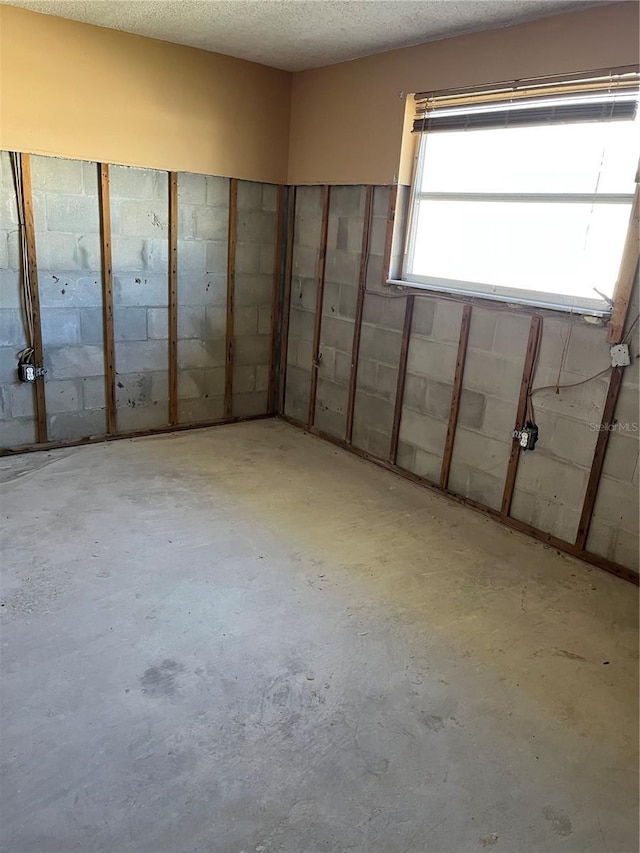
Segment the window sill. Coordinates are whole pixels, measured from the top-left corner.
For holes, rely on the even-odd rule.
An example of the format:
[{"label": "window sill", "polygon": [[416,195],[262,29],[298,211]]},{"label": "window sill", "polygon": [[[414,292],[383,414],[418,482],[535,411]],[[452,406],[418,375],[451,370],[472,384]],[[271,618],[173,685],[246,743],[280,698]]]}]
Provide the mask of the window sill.
[{"label": "window sill", "polygon": [[[457,282],[451,282],[452,286],[437,282],[417,281],[402,279],[387,279],[386,284],[413,290],[428,291],[440,296],[461,300],[467,299],[501,303],[505,305],[542,309],[571,314],[606,319],[611,316],[611,307],[598,300],[583,300],[581,304],[570,305],[567,298],[566,304],[561,301],[554,302],[554,294],[549,294],[549,300],[536,296],[522,295],[482,291],[463,286],[456,286]],[[523,290],[524,294],[531,293]],[[557,298],[562,301],[562,296]]]}]

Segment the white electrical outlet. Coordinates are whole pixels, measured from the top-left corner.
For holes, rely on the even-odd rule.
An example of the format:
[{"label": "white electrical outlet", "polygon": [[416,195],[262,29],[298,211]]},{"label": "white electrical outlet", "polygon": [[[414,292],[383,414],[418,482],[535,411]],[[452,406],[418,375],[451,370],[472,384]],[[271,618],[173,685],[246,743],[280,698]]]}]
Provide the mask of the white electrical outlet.
[{"label": "white electrical outlet", "polygon": [[610,347],[611,363],[613,367],[626,366],[630,365],[630,357],[628,344],[618,344]]}]

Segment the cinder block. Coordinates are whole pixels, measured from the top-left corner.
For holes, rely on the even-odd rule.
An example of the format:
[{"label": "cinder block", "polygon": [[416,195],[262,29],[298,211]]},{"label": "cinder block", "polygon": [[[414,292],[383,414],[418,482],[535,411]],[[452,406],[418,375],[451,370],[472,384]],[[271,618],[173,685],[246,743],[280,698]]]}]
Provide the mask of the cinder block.
[{"label": "cinder block", "polygon": [[259,248],[260,253],[259,268],[260,273],[271,276],[274,275],[276,250],[275,244],[267,245],[261,244]]},{"label": "cinder block", "polygon": [[294,276],[312,280],[315,282],[315,277],[317,273],[318,261],[318,247],[314,244],[313,246],[297,245],[294,248],[292,263],[293,263],[293,272]]},{"label": "cinder block", "polygon": [[178,363],[181,369],[186,369],[225,366],[225,341],[216,339],[204,341],[194,339],[178,340]]},{"label": "cinder block", "polygon": [[122,370],[117,371],[116,394],[116,403],[118,410],[125,407],[134,408],[138,406],[147,404],[151,402],[152,372],[132,372],[126,373]]},{"label": "cinder block", "polygon": [[239,365],[235,364],[233,370],[233,395],[251,392],[255,390],[256,368],[251,365]]},{"label": "cinder block", "polygon": [[452,392],[452,385],[435,381],[429,378],[426,383],[425,412],[441,420],[448,421],[451,406]]},{"label": "cinder block", "polygon": [[238,244],[236,252],[236,272],[242,273],[255,274],[260,273],[260,260],[261,248],[259,244],[242,243],[244,244]]},{"label": "cinder block", "polygon": [[36,241],[37,257],[39,270],[54,272],[80,270],[100,270],[100,243],[98,234],[86,234],[79,236],[77,234],[40,231],[36,233]]},{"label": "cinder block", "polygon": [[237,223],[237,237],[238,243],[246,243],[255,242],[269,245],[274,243],[276,232],[276,216],[274,212],[257,211],[239,211]]},{"label": "cinder block", "polygon": [[382,255],[371,252],[368,259],[366,274],[366,287],[368,291],[376,291],[382,293],[386,292],[387,286],[383,277],[383,257]]},{"label": "cinder block", "polygon": [[278,186],[273,184],[262,184],[262,209],[265,211],[277,211],[278,193]]},{"label": "cinder block", "polygon": [[250,276],[239,273],[236,277],[235,298],[235,306],[270,306],[272,297],[272,279],[268,276]]},{"label": "cinder block", "polygon": [[[533,400],[536,412],[546,410],[562,415],[574,416],[578,415],[587,422],[599,423],[608,387],[608,378],[597,379],[576,387],[559,387],[559,394],[554,390],[558,374],[557,370],[547,369],[537,369],[533,383],[534,389],[550,386],[545,390],[541,390],[533,395]],[[573,383],[580,382],[583,377],[579,375],[563,372],[560,378],[560,385],[569,385]]]},{"label": "cinder block", "polygon": [[435,313],[432,331],[432,335],[435,340],[446,342],[453,342],[458,343],[460,335],[460,331],[463,311],[463,306],[459,303],[441,299],[436,301],[435,306]]},{"label": "cinder block", "polygon": [[8,387],[11,416],[15,418],[28,417],[26,418],[35,417],[34,391],[32,384],[18,382],[14,380],[14,383]]},{"label": "cinder block", "polygon": [[[512,444],[510,436],[504,441],[499,441],[471,431],[459,425],[456,434],[451,465],[464,465],[494,475],[504,482],[504,478]],[[526,477],[521,484],[522,489],[529,490],[524,481],[529,482]],[[536,454],[528,454],[532,457]]]},{"label": "cinder block", "polygon": [[105,407],[105,382],[104,377],[92,377],[79,380],[82,394],[82,407],[85,409],[101,409]]},{"label": "cinder block", "polygon": [[194,209],[195,225],[195,235],[198,240],[208,240],[217,241],[226,240],[228,233],[228,213],[224,208],[206,207],[197,207]]},{"label": "cinder block", "polygon": [[639,444],[637,436],[614,431],[610,435],[604,462],[603,473],[612,478],[627,483],[633,483],[638,470],[639,462]]},{"label": "cinder block", "polygon": [[213,176],[207,176],[206,180],[207,188],[206,202],[208,206],[219,208],[228,208],[229,204],[229,178]]},{"label": "cinder block", "polygon": [[224,339],[226,335],[226,306],[222,305],[218,307],[206,307],[207,338],[220,338]]},{"label": "cinder block", "polygon": [[45,366],[48,371],[48,380],[69,379],[104,375],[104,361],[103,350],[101,346],[82,345],[84,346],[75,346],[49,347],[45,352]]},{"label": "cinder block", "polygon": [[[167,340],[168,336],[168,308],[151,308],[147,310],[147,333],[149,339]],[[184,310],[190,311],[179,305],[178,316],[178,324],[180,324],[180,318]]]},{"label": "cinder block", "polygon": [[606,341],[606,330],[596,327],[579,324],[575,324],[572,328],[565,361],[565,368],[567,372],[578,374],[582,377],[590,376],[610,366],[609,346]]},{"label": "cinder block", "polygon": [[[480,350],[470,349],[466,358],[463,382],[464,387],[508,400],[518,400],[523,366],[522,362],[505,358],[495,353],[488,353]],[[451,348],[454,355],[453,364],[455,368],[455,350]]]},{"label": "cinder block", "polygon": [[297,211],[295,220],[294,231],[294,240],[297,246],[319,248],[321,239],[321,209],[302,213]]},{"label": "cinder block", "polygon": [[359,272],[359,256],[352,253],[336,250],[326,251],[325,280],[343,284],[355,286],[358,282]]},{"label": "cinder block", "polygon": [[367,293],[366,292],[363,305],[363,322],[375,326],[381,326],[383,322],[383,318],[385,303],[385,297],[382,295]]},{"label": "cinder block", "polygon": [[0,347],[0,383],[14,383],[17,379],[17,350],[15,346],[9,347]]},{"label": "cinder block", "polygon": [[[81,161],[38,155],[31,155],[30,162],[31,167],[32,187],[34,191],[45,191],[49,193],[63,193],[80,195],[84,192],[82,169],[83,165]],[[91,164],[96,168],[95,164]]]},{"label": "cinder block", "polygon": [[238,336],[234,337],[234,348],[233,352],[234,364],[242,365],[253,364],[266,364],[269,362],[270,344],[270,340],[268,336],[251,335],[246,336]]},{"label": "cinder block", "polygon": [[635,536],[638,532],[638,490],[634,485],[618,481],[606,476],[602,476],[600,482],[594,508],[594,517],[612,525],[618,529],[622,528]]},{"label": "cinder block", "polygon": [[263,185],[261,183],[242,180],[237,181],[237,204],[238,210],[262,210]]},{"label": "cinder block", "polygon": [[361,333],[361,354],[393,367],[398,366],[401,344],[401,334],[395,331],[373,327],[363,323]]},{"label": "cinder block", "polygon": [[[511,401],[507,401],[491,396],[485,396],[485,404],[484,415],[481,427],[483,433],[491,437],[506,441],[510,440],[511,435],[515,427],[515,422],[517,411],[517,399],[515,396]],[[467,393],[467,389],[463,389],[463,394]]]},{"label": "cinder block", "polygon": [[81,402],[79,390],[76,381],[72,380],[63,380],[61,381],[49,381],[45,382],[46,407],[48,414],[78,411],[81,407]]},{"label": "cinder block", "polygon": [[212,422],[224,419],[224,396],[215,398],[211,397],[196,399],[192,399],[179,401],[178,408],[178,412],[179,422],[183,424],[190,424],[206,422]]},{"label": "cinder block", "polygon": [[354,285],[343,284],[339,286],[338,313],[343,317],[353,321],[355,317],[357,294],[357,287]]},{"label": "cinder block", "polygon": [[470,498],[486,506],[497,510],[501,507],[504,485],[502,479],[484,471],[479,471],[473,468],[469,468],[468,475],[468,487],[465,496]]},{"label": "cinder block", "polygon": [[454,377],[457,354],[457,348],[453,345],[427,339],[416,336],[412,336],[409,343],[408,360],[407,365],[410,372],[415,374],[427,376],[436,381],[452,382]]},{"label": "cinder block", "polygon": [[78,343],[80,339],[80,315],[78,309],[71,309],[49,308],[41,312],[41,322],[43,346],[52,346]]},{"label": "cinder block", "polygon": [[576,508],[581,508],[585,493],[588,471],[568,464],[564,464],[556,458],[551,458],[534,452],[521,454],[516,480],[517,487],[531,493],[535,493],[553,502]]},{"label": "cinder block", "polygon": [[3,309],[0,312],[0,346],[23,347],[26,341],[23,321],[20,311],[13,309]]},{"label": "cinder block", "polygon": [[[307,311],[315,313],[316,307],[317,290],[316,281],[312,279],[303,279],[295,277],[292,283],[291,300],[292,311],[295,308],[301,308]],[[329,284],[329,294],[327,298],[329,301],[332,295],[335,291],[336,286]]]},{"label": "cinder block", "polygon": [[99,277],[85,276],[78,278],[60,273],[58,275],[48,274],[42,275],[39,283],[40,303],[44,314],[47,310],[59,308],[65,311],[80,307],[100,307],[102,303],[102,296],[101,281]]},{"label": "cinder block", "polygon": [[18,222],[17,209],[17,203],[15,189],[12,185],[3,193],[0,199],[0,227],[5,230],[11,230],[15,228]]},{"label": "cinder block", "polygon": [[362,217],[364,209],[364,187],[359,185],[348,185],[344,186],[331,186],[330,209],[331,214],[340,217]]},{"label": "cinder block", "polygon": [[407,408],[403,408],[400,426],[400,437],[403,442],[409,443],[421,449],[437,455],[442,454],[446,437],[447,424],[445,422]]},{"label": "cinder block", "polygon": [[104,435],[106,431],[106,415],[104,411],[98,410],[84,410],[73,412],[64,412],[51,415],[48,419],[48,432],[50,440],[73,440],[94,435]]},{"label": "cinder block", "polygon": [[639,570],[638,561],[638,556],[640,549],[640,544],[638,534],[626,531],[622,529],[618,531],[613,555],[613,559],[620,564],[636,572],[636,574]]},{"label": "cinder block", "polygon": [[234,395],[233,402],[233,413],[235,417],[250,417],[265,414],[267,410],[267,396],[266,392],[260,391],[255,391],[247,394]]},{"label": "cinder block", "polygon": [[222,309],[226,307],[227,291],[226,276],[194,274],[194,275],[178,275],[178,305],[193,306],[200,305],[206,307]]},{"label": "cinder block", "polygon": [[597,437],[596,424],[591,424],[575,419],[557,415],[540,410],[535,410],[535,416],[539,429],[538,445],[536,449],[563,462],[568,462],[581,467],[590,468],[593,458]]},{"label": "cinder block", "polygon": [[356,394],[354,413],[354,418],[360,423],[365,423],[372,429],[385,433],[390,433],[393,423],[394,407],[392,403],[384,400],[379,397],[371,395],[357,389]]},{"label": "cinder block", "polygon": [[157,370],[168,363],[168,347],[166,341],[156,340],[147,340],[134,342],[116,342],[115,346],[116,362],[116,369],[118,374],[152,372]]},{"label": "cinder block", "polygon": [[388,400],[395,400],[398,377],[398,369],[389,367],[383,364],[378,364],[376,374],[376,383],[378,395]]},{"label": "cinder block", "polygon": [[178,204],[187,204],[202,205],[206,204],[207,176],[198,174],[186,173],[178,173]]},{"label": "cinder block", "polygon": [[592,553],[613,559],[614,544],[617,532],[613,526],[606,524],[601,520],[596,518],[592,518],[586,545],[586,550]]},{"label": "cinder block", "polygon": [[47,230],[82,235],[91,233],[96,235],[99,231],[98,205],[96,197],[77,195],[71,196],[48,193],[46,197],[46,214]]},{"label": "cinder block", "polygon": [[154,195],[155,181],[154,171],[118,165],[110,167],[109,172],[110,191],[112,199],[126,198],[133,199],[153,199]]},{"label": "cinder block", "polygon": [[328,407],[322,399],[318,398],[316,402],[315,422],[315,426],[321,430],[340,439],[344,439],[346,430],[346,413],[343,411],[338,412]]},{"label": "cinder block", "polygon": [[322,341],[327,345],[345,352],[350,352],[352,346],[354,325],[352,321],[332,316],[326,316],[323,320],[321,332]]},{"label": "cinder block", "polygon": [[116,308],[135,306],[142,307],[161,307],[167,305],[168,297],[168,281],[166,276],[155,276],[151,275],[141,276],[117,274],[113,280],[113,300]]},{"label": "cinder block", "polygon": [[15,418],[10,421],[0,421],[0,447],[7,448],[19,447],[25,445],[34,443],[36,440],[36,425],[35,418]]},{"label": "cinder block", "polygon": [[472,429],[480,430],[482,426],[484,417],[486,401],[485,395],[462,388],[458,418],[458,422],[462,425]]},{"label": "cinder block", "polygon": [[127,200],[120,202],[120,234],[130,237],[138,236],[152,238],[156,237],[166,238],[168,231],[168,211],[157,202]]},{"label": "cinder block", "polygon": [[225,383],[225,366],[220,367],[189,370],[178,370],[178,398],[183,399],[200,398],[204,399],[224,395]]},{"label": "cinder block", "polygon": [[206,309],[202,306],[180,306],[178,313],[178,339],[190,338],[209,339],[207,319],[206,321]]},{"label": "cinder block", "polygon": [[234,313],[234,336],[254,335],[258,333],[258,309],[252,306],[237,308]]},{"label": "cinder block", "polygon": [[160,402],[152,403],[132,407],[126,406],[117,410],[117,422],[119,432],[147,430],[165,426],[168,424],[168,404]]},{"label": "cinder block", "polygon": [[168,371],[159,371],[151,374],[151,399],[153,403],[163,403],[169,400],[169,380]]},{"label": "cinder block", "polygon": [[403,400],[403,406],[415,410],[420,411],[424,410],[426,391],[426,377],[408,372],[406,372]]},{"label": "cinder block", "polygon": [[150,248],[148,240],[136,237],[127,237],[114,235],[112,239],[112,260],[114,273],[139,272],[150,271]]},{"label": "cinder block", "polygon": [[[302,310],[293,304],[290,311],[289,326],[289,339],[296,339],[313,340],[314,334],[314,316],[311,312]],[[325,334],[325,341],[330,345],[329,341]]]},{"label": "cinder block", "polygon": [[262,392],[268,390],[270,369],[269,365],[256,365],[256,391]]},{"label": "cinder block", "polygon": [[270,305],[269,307],[258,307],[258,334],[263,335],[272,335],[272,309]]},{"label": "cinder block", "polygon": [[[469,332],[468,347],[475,349],[491,351],[496,333],[496,325],[500,325],[496,341],[496,351],[504,355],[515,356],[523,355],[523,348],[526,349],[528,332],[528,318],[509,314],[498,317],[496,311],[480,308],[474,306],[472,311]],[[513,328],[510,324],[514,319]],[[522,337],[524,325],[524,340]]]},{"label": "cinder block", "polygon": [[226,277],[227,271],[228,250],[226,242],[220,241],[208,241],[206,244],[206,270],[207,274],[214,274]]},{"label": "cinder block", "polygon": [[415,460],[413,468],[409,469],[414,473],[432,483],[439,483],[442,464],[442,457],[440,454],[428,452],[416,447],[415,454]]},{"label": "cinder block", "polygon": [[399,441],[398,446],[396,464],[401,468],[408,471],[415,471],[415,466],[416,448],[414,445]]}]

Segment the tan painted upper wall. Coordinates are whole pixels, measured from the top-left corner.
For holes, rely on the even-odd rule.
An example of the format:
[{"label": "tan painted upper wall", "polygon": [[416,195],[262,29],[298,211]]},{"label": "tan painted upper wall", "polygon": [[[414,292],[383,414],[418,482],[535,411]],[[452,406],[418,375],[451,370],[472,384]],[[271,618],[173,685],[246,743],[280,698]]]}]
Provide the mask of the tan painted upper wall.
[{"label": "tan painted upper wall", "polygon": [[425,44],[295,74],[293,79],[289,170],[289,183],[363,183],[384,184],[393,183],[398,175],[406,93],[478,85],[521,78],[575,72],[637,63],[639,58],[639,7],[636,1],[611,5],[513,26]]},{"label": "tan painted upper wall", "polygon": [[178,171],[196,172],[271,182],[286,182],[287,170],[291,74],[218,54],[0,5],[0,148]]}]

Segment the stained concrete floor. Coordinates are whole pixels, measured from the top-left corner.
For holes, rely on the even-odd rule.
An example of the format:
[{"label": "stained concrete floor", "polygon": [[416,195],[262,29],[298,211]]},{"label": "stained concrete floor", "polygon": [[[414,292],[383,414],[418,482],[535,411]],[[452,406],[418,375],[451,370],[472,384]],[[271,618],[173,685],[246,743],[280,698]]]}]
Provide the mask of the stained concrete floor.
[{"label": "stained concrete floor", "polygon": [[11,853],[88,851],[170,853],[406,853],[559,851],[625,853],[637,850],[637,590],[276,420],[1,459],[2,489],[2,850]]}]

